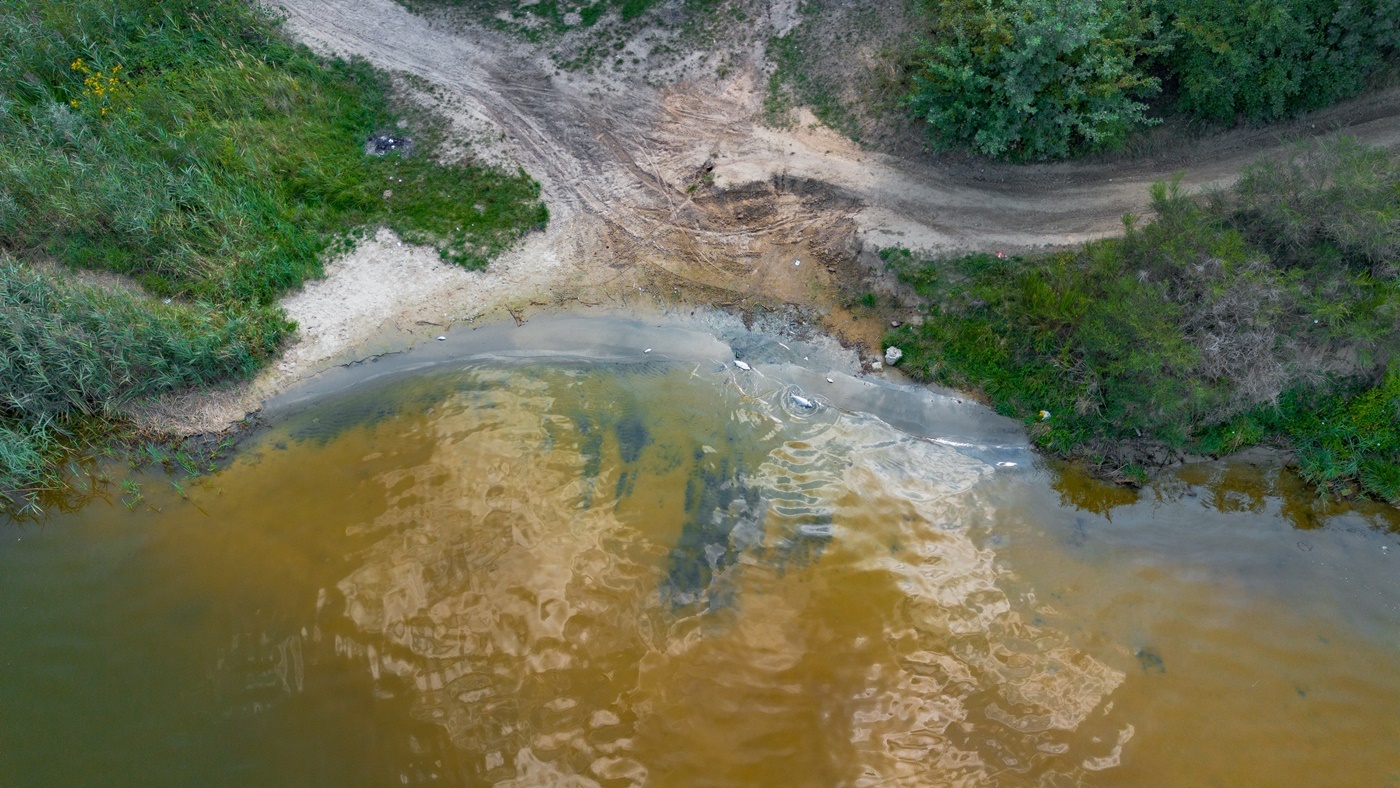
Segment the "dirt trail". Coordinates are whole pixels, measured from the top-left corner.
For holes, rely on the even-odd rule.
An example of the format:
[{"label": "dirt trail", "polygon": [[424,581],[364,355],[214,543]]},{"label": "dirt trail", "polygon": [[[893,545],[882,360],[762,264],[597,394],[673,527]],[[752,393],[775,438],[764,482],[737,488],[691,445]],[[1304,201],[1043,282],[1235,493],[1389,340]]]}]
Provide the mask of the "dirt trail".
[{"label": "dirt trail", "polygon": [[[1185,169],[1187,186],[1226,185],[1246,162],[1291,137],[1345,131],[1372,145],[1400,149],[1400,89],[1365,97],[1289,125],[1227,133],[1163,158],[1118,163],[1015,166],[964,164],[956,167],[868,153],[833,132],[799,126],[798,131],[769,130],[756,121],[764,90],[750,72],[731,79],[689,83],[659,93],[639,82],[626,84],[556,74],[547,62],[487,31],[436,24],[411,13],[392,0],[281,0],[296,34],[321,50],[362,56],[381,67],[413,73],[452,93],[476,114],[500,126],[514,142],[521,165],[544,181],[551,204],[597,214],[645,236],[656,223],[638,215],[640,210],[684,203],[695,171],[714,153],[714,185],[728,187],[770,182],[777,178],[818,183],[857,207],[855,216],[863,233],[908,233],[910,242],[926,248],[955,249],[1001,244],[1017,247],[1078,242],[1116,230],[1125,211],[1143,209],[1149,184]],[[781,7],[757,24],[782,27]]]},{"label": "dirt trail", "polygon": [[[1369,96],[1282,127],[1234,132],[1159,158],[1116,163],[1019,166],[910,160],[868,152],[806,117],[794,130],[771,130],[758,121],[766,83],[753,66],[723,80],[712,76],[657,89],[646,85],[640,72],[613,78],[560,73],[540,52],[490,31],[426,19],[391,0],[277,0],[294,34],[321,52],[364,57],[377,66],[426,80],[433,100],[464,137],[503,139],[504,153],[541,181],[552,216],[550,227],[478,274],[449,268],[387,234],[327,268],[327,278],[283,302],[302,334],[282,363],[255,382],[211,397],[171,398],[147,410],[148,422],[185,432],[217,431],[292,383],[335,363],[353,360],[479,319],[583,305],[675,307],[695,303],[758,309],[795,305],[798,315],[860,346],[876,347],[883,327],[848,310],[850,296],[870,287],[876,247],[897,245],[937,252],[1072,244],[1114,233],[1124,212],[1144,212],[1150,184],[1184,169],[1187,186],[1227,185],[1245,163],[1265,151],[1286,149],[1284,138],[1345,131],[1372,145],[1400,150],[1400,89]],[[791,26],[792,3],[774,2],[756,23],[762,32]]]}]

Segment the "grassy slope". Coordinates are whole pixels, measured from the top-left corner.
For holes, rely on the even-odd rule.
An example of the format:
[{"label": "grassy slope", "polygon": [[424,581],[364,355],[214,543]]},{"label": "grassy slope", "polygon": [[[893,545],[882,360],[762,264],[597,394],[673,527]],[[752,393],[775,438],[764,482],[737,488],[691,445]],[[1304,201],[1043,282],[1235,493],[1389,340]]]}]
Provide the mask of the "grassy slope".
[{"label": "grassy slope", "polygon": [[[388,77],[363,63],[326,60],[288,41],[273,18],[245,0],[13,0],[0,9],[0,369],[0,509],[33,504],[26,491],[53,489],[63,438],[88,429],[133,396],[248,375],[269,359],[292,328],[274,303],[281,294],[320,274],[324,255],[353,242],[352,230],[369,225],[389,226],[410,240],[436,245],[445,258],[476,268],[548,218],[535,182],[524,174],[437,163],[430,154],[440,132],[430,117],[393,103]],[[148,293],[77,286],[35,271],[28,260],[123,273],[141,284]],[[368,156],[363,149],[369,135],[385,131],[415,137],[415,155]]]},{"label": "grassy slope", "polygon": [[764,120],[771,125],[785,126],[793,122],[792,108],[806,105],[820,122],[860,143],[884,150],[910,152],[922,147],[921,131],[902,104],[912,88],[908,66],[917,51],[917,34],[923,25],[922,8],[915,0],[897,0],[881,4],[835,3],[824,0],[807,0],[799,5],[801,13],[797,24],[784,35],[769,39],[766,53],[773,66],[764,107]]},{"label": "grassy slope", "polygon": [[1023,419],[1038,445],[1058,454],[1086,458],[1112,474],[1142,479],[1146,444],[1182,451],[1223,453],[1262,441],[1291,446],[1304,476],[1323,487],[1400,502],[1400,180],[1400,165],[1379,152],[1344,143],[1301,153],[1288,163],[1254,165],[1231,193],[1208,199],[1187,196],[1164,184],[1154,191],[1155,222],[1141,226],[1127,216],[1125,236],[1046,256],[1001,258],[983,253],[949,261],[921,260],[900,249],[883,255],[931,306],[924,323],[892,331],[887,341],[906,350],[905,369],[916,376],[982,391],[999,411]]}]

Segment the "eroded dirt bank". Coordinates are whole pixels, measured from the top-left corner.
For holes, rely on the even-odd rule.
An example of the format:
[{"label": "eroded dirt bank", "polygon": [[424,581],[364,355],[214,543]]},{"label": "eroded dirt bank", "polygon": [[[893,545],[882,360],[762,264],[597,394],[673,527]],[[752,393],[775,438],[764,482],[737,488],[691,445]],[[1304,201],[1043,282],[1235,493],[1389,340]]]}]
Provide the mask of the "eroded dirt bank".
[{"label": "eroded dirt bank", "polygon": [[[377,66],[414,77],[420,96],[449,116],[469,155],[517,163],[541,181],[553,217],[548,229],[478,273],[442,264],[431,250],[411,247],[385,232],[327,268],[327,276],[283,302],[301,332],[283,360],[252,383],[210,395],[169,398],[143,411],[152,424],[186,433],[217,432],[244,417],[268,397],[315,372],[488,320],[524,320],[541,311],[589,307],[666,309],[702,305],[765,310],[786,306],[849,342],[873,348],[884,326],[850,313],[849,299],[878,282],[876,247],[898,245],[938,252],[977,248],[1007,250],[1076,243],[1117,232],[1123,212],[1144,212],[1150,183],[1183,171],[1188,187],[1227,186],[1245,163],[1268,150],[1283,150],[1289,138],[1343,132],[1377,147],[1400,149],[1400,89],[1367,96],[1283,127],[1233,132],[1150,159],[1123,163],[1013,166],[902,159],[867,151],[808,120],[790,131],[764,127],[759,121],[765,82],[755,61],[723,78],[696,68],[689,79],[661,89],[647,86],[644,73],[600,78],[561,73],[540,52],[484,29],[416,16],[392,0],[278,0],[294,34],[321,52],[363,57]],[[773,2],[756,26],[777,31],[790,22],[793,3]]]}]

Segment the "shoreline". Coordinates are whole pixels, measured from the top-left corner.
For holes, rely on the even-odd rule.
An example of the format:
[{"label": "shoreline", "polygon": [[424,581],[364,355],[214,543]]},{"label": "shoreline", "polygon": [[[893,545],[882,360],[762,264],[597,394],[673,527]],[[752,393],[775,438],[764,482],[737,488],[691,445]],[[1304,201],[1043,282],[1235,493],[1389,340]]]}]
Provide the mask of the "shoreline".
[{"label": "shoreline", "polygon": [[[1238,129],[1138,159],[1014,166],[919,157],[908,159],[865,149],[821,125],[804,109],[794,128],[772,129],[761,122],[765,82],[754,61],[725,76],[691,72],[662,88],[648,84],[643,69],[598,76],[557,72],[538,51],[491,30],[418,17],[393,0],[280,0],[290,34],[322,54],[361,57],[397,75],[407,93],[446,120],[463,154],[526,171],[541,182],[552,221],[478,272],[464,271],[382,230],[327,266],[324,276],[281,301],[299,331],[280,359],[252,380],[219,389],[162,397],[129,410],[138,427],[178,436],[222,434],[257,412],[268,399],[329,368],[412,347],[464,327],[572,311],[726,309],[762,316],[788,311],[876,359],[888,320],[918,321],[919,313],[862,314],[855,301],[866,294],[897,295],[902,287],[884,268],[875,247],[897,245],[937,254],[976,250],[1012,252],[1069,246],[1121,231],[1121,214],[1145,210],[1151,183],[1184,171],[1184,184],[1201,190],[1231,183],[1247,160],[1288,150],[1291,138],[1322,138],[1347,132],[1390,151],[1400,149],[1400,88],[1388,88],[1276,126]],[[1167,452],[1153,471],[1184,459]]]}]

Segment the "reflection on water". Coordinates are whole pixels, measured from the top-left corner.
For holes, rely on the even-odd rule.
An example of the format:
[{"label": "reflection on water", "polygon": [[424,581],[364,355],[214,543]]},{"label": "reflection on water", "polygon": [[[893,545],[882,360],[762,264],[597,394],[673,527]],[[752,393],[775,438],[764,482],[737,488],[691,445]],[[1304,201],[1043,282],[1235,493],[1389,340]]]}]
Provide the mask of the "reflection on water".
[{"label": "reflection on water", "polygon": [[[1026,451],[916,438],[864,413],[842,411],[764,371],[657,361],[633,366],[478,363],[338,397],[296,416],[263,437],[244,459],[191,493],[199,508],[150,489],[163,514],[99,506],[4,541],[0,592],[11,606],[0,627],[0,783],[81,782],[122,774],[137,782],[559,785],[901,785],[1126,781],[1282,781],[1309,774],[1344,783],[1397,781],[1400,684],[1393,657],[1400,619],[1384,511],[1326,510],[1276,494],[1288,477],[1266,467],[1192,466],[1140,498],[1074,476],[1033,469]],[[1286,525],[1308,510],[1307,548]]]},{"label": "reflection on water", "polygon": [[[1124,676],[1023,618],[998,587],[993,554],[971,541],[956,499],[991,472],[989,465],[932,442],[909,438],[868,417],[822,409],[798,415],[785,410],[782,388],[693,385],[689,370],[649,367],[619,375],[499,368],[464,372],[432,417],[396,426],[398,439],[434,447],[423,463],[382,473],[375,481],[390,492],[388,510],[365,528],[384,535],[337,586],[356,633],[337,642],[337,652],[362,660],[374,675],[392,674],[415,687],[414,716],[443,726],[457,748],[480,756],[479,774],[490,781],[559,779],[562,774],[639,781],[650,775],[667,783],[700,772],[722,781],[879,781],[986,776],[989,761],[1034,769],[1051,755],[1067,761],[1072,733]],[[972,700],[1006,729],[992,749],[962,729]],[[1097,762],[1111,749],[1099,746],[1079,756]],[[822,736],[819,759],[808,735]]]}]

